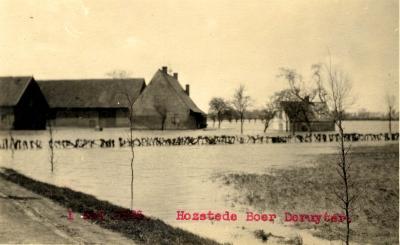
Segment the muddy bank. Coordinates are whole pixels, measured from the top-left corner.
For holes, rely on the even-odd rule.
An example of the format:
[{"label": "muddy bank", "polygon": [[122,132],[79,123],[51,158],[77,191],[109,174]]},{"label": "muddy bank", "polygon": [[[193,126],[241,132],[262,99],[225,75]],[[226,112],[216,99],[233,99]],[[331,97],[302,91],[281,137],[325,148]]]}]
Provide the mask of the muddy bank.
[{"label": "muddy bank", "polygon": [[[35,198],[46,197],[64,207],[64,216],[55,218],[63,219],[67,222],[73,223],[77,220],[88,223],[94,223],[102,228],[112,232],[118,233],[124,237],[130,239],[139,244],[218,244],[210,239],[202,238],[194,234],[166,224],[162,221],[154,218],[143,216],[131,216],[123,215],[116,218],[114,214],[125,214],[130,213],[130,210],[117,206],[105,201],[98,200],[93,196],[83,193],[74,191],[68,188],[63,188],[38,181],[25,176],[13,170],[3,168],[0,174],[0,181],[7,181],[15,183],[34,193],[39,194]],[[95,217],[88,217],[85,221],[80,215],[97,213],[101,210],[103,214],[101,218]],[[63,241],[60,237],[59,242],[54,236],[52,242],[71,243],[67,235]],[[68,222],[68,210],[73,213],[75,218]],[[15,193],[10,196],[17,196],[19,193]],[[102,231],[98,231],[101,238]],[[27,240],[26,242],[32,243],[32,241]],[[119,245],[123,240],[117,242]],[[109,243],[114,243],[115,242],[109,241]]]},{"label": "muddy bank", "polygon": [[[340,189],[340,184],[335,167],[337,155],[331,154],[325,154],[317,158],[311,167],[293,167],[289,169],[276,169],[264,174],[230,174],[220,177],[226,185],[232,186],[240,192],[240,196],[233,198],[235,202],[262,210],[271,210],[281,213],[288,211],[295,213],[316,214],[331,213],[342,213],[338,200],[334,193],[334,189]],[[399,144],[390,144],[381,146],[373,146],[355,147],[350,155],[351,167],[351,175],[354,185],[350,192],[359,195],[350,215],[351,221],[351,236],[353,241],[363,244],[367,243],[378,244],[398,244],[399,191],[398,187],[399,177],[398,161],[399,157]],[[318,224],[310,222],[293,222],[295,226],[313,230],[314,235],[330,240],[340,239],[345,233],[345,222],[322,222]]]},{"label": "muddy bank", "polygon": [[104,229],[96,225],[82,219],[78,219],[71,221],[67,219],[67,210],[63,207],[55,203],[50,200],[25,189],[18,185],[0,178],[0,243],[3,244],[135,244],[132,240],[125,237],[121,234]]}]

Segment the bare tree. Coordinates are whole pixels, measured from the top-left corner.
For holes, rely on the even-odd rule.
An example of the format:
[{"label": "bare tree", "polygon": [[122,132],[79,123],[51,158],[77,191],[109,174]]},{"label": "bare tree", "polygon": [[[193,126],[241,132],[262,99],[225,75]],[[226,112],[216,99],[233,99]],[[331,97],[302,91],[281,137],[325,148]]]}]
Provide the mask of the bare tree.
[{"label": "bare tree", "polygon": [[346,215],[346,228],[345,243],[348,245],[350,240],[350,224],[351,220],[350,215],[350,210],[358,195],[351,193],[351,189],[354,185],[350,177],[351,163],[348,158],[348,154],[351,148],[350,145],[346,145],[345,141],[343,123],[345,109],[352,104],[351,89],[351,83],[347,74],[341,69],[336,66],[332,66],[331,58],[328,64],[313,65],[314,72],[314,77],[317,87],[318,95],[321,101],[325,102],[329,105],[331,115],[339,131],[339,158],[337,164],[337,171],[341,181],[341,187],[337,190],[333,191],[341,204],[341,207],[344,211]]},{"label": "bare tree", "polygon": [[[132,211],[133,209],[133,201],[134,193],[133,189],[134,177],[134,158],[135,156],[133,140],[134,118],[134,114],[133,110],[134,100],[126,91],[122,91],[118,93],[121,94],[124,98],[126,102],[127,110],[127,115],[129,123],[129,143],[131,154],[131,160],[130,164],[131,172],[131,203],[130,205]],[[113,70],[113,71],[106,73],[106,75],[115,79],[119,79],[126,78],[130,77],[130,72],[123,70]]]},{"label": "bare tree", "polygon": [[129,106],[128,110],[129,128],[130,145],[131,155],[131,206],[131,210],[133,210],[133,197],[134,193],[133,192],[134,172],[134,160],[135,154],[134,150],[133,137],[134,119],[133,108],[134,101],[126,92],[125,96]]},{"label": "bare tree", "polygon": [[127,110],[127,114],[129,125],[129,144],[131,155],[131,160],[130,164],[131,172],[131,202],[130,207],[132,211],[133,209],[133,202],[134,192],[133,188],[134,178],[134,160],[135,156],[133,140],[134,119],[134,110],[133,112],[134,99],[126,92],[120,92],[123,96],[126,102]]},{"label": "bare tree", "polygon": [[303,76],[296,71],[296,70],[288,68],[279,68],[280,71],[277,77],[285,79],[288,83],[290,89],[286,90],[287,91],[291,93],[291,98],[295,97],[296,98],[300,101],[304,101],[309,102],[314,100],[316,96],[318,91],[315,87],[314,85],[309,82],[304,81]]},{"label": "bare tree", "polygon": [[396,99],[395,95],[392,95],[388,93],[387,95],[386,93],[386,102],[388,118],[388,125],[389,133],[390,137],[392,133],[392,121],[396,112],[395,107],[396,103]]},{"label": "bare tree", "polygon": [[240,85],[238,89],[235,92],[233,97],[232,104],[235,109],[239,115],[240,120],[241,124],[241,134],[243,134],[243,128],[244,120],[244,116],[249,106],[251,106],[251,97],[245,94],[245,89],[246,89],[244,85]]},{"label": "bare tree", "polygon": [[275,106],[273,102],[268,102],[265,107],[265,108],[262,109],[261,112],[260,116],[262,121],[264,122],[264,133],[265,133],[269,126],[271,121],[275,116],[277,111]]},{"label": "bare tree", "polygon": [[228,108],[228,104],[223,98],[219,97],[213,97],[209,103],[211,113],[216,115],[216,119],[218,120],[218,128],[220,128],[221,123],[223,119],[224,114],[227,110]]}]

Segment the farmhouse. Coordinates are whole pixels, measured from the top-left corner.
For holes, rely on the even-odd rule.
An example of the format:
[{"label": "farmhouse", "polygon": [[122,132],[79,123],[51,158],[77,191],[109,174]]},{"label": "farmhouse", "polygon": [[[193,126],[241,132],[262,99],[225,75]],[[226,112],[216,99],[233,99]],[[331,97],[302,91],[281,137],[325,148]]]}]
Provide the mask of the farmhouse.
[{"label": "farmhouse", "polygon": [[163,68],[157,71],[144,91],[143,91],[135,102],[133,108],[134,116],[135,120],[134,127],[138,129],[191,129],[206,128],[206,114],[198,108],[189,96],[189,85],[187,85],[185,90],[182,88],[178,80],[178,73],[171,75],[167,73],[168,67],[161,67]]},{"label": "farmhouse", "polygon": [[198,108],[189,96],[189,84],[185,90],[179,85],[177,72],[170,76],[167,71],[167,66],[157,71],[147,87],[143,78],[105,79],[52,80],[35,81],[34,77],[0,77],[0,129],[45,129],[47,121],[51,122],[52,126],[63,127],[91,127],[95,128],[112,127],[126,127],[130,125],[129,118],[129,110],[132,106],[133,116],[133,128],[138,129],[196,129],[206,127],[206,114]]},{"label": "farmhouse", "polygon": [[48,109],[48,105],[38,85],[33,77],[0,77],[0,129],[6,130],[11,129],[23,130],[40,129],[45,129],[46,125],[46,114]]},{"label": "farmhouse", "polygon": [[280,101],[280,110],[276,114],[271,123],[273,129],[283,131],[289,132],[314,131],[335,131],[335,125],[333,120],[329,115],[329,110],[326,103],[319,102],[295,101]]},{"label": "farmhouse", "polygon": [[50,117],[54,126],[98,127],[120,127],[129,125],[128,116],[127,118],[129,105],[128,98],[133,101],[137,99],[146,86],[143,79],[97,79],[75,80],[53,80],[37,81],[48,103],[50,108],[49,118]]}]

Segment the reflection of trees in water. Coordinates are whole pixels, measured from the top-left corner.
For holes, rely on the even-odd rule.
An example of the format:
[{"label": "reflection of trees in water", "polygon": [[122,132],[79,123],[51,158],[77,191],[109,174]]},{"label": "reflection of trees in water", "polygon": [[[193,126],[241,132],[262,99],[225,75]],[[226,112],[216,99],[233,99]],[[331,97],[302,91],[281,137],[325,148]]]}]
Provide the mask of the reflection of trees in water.
[{"label": "reflection of trees in water", "polygon": [[[9,130],[9,134],[11,145],[15,144],[14,143],[14,140],[12,132],[12,129]],[[15,151],[14,152],[14,147],[11,147],[11,157],[12,161],[14,159],[14,155]]]},{"label": "reflection of trees in water", "polygon": [[47,123],[49,134],[50,140],[49,142],[50,156],[51,171],[53,174],[54,168],[54,156],[53,135],[53,130],[51,120],[48,120]]}]

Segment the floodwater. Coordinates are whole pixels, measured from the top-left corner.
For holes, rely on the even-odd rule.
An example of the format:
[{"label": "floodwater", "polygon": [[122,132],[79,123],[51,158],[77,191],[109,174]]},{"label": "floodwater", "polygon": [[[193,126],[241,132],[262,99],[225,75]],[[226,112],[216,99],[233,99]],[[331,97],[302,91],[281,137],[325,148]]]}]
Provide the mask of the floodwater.
[{"label": "floodwater", "polygon": [[[214,239],[220,242],[230,242],[234,244],[262,244],[261,240],[256,240],[253,234],[253,230],[260,229],[278,236],[290,237],[298,234],[302,236],[304,244],[336,244],[312,237],[308,231],[301,231],[289,226],[284,225],[278,220],[273,224],[265,222],[244,222],[246,210],[255,211],[250,207],[236,206],[230,198],[236,194],[230,187],[223,186],[220,182],[212,180],[212,176],[227,173],[262,173],[272,168],[284,168],[308,164],[316,155],[335,152],[337,145],[333,143],[317,144],[307,144],[253,144],[145,147],[135,149],[134,172],[134,209],[141,209],[145,215],[157,217],[172,225],[180,227],[200,235]],[[15,151],[13,155],[11,151],[0,150],[0,166],[12,168],[36,179],[60,186],[64,186],[93,195],[101,199],[129,208],[130,204],[130,149],[117,147],[110,149],[99,148],[87,149],[55,149],[55,173],[50,173],[49,152],[48,146],[38,150]],[[224,122],[219,130],[212,128],[212,121],[208,130],[164,131],[142,131],[134,132],[134,137],[157,136],[167,137],[201,135],[220,135],[224,134],[235,135],[239,133],[239,124]],[[90,139],[128,137],[128,129],[106,129],[100,132],[89,129],[78,129],[60,128],[54,130],[54,139]],[[190,212],[212,211],[219,212],[230,211],[239,215],[237,222],[184,221],[176,220],[176,212],[179,210]],[[374,133],[387,132],[387,122],[381,121],[353,122],[345,122],[346,132]],[[12,134],[17,139],[40,139],[45,142],[49,139],[47,131],[19,131]],[[245,134],[262,134],[262,123],[245,123]],[[0,139],[8,136],[8,132],[2,131],[0,135]],[[398,122],[394,122],[394,128],[398,129]]]}]

